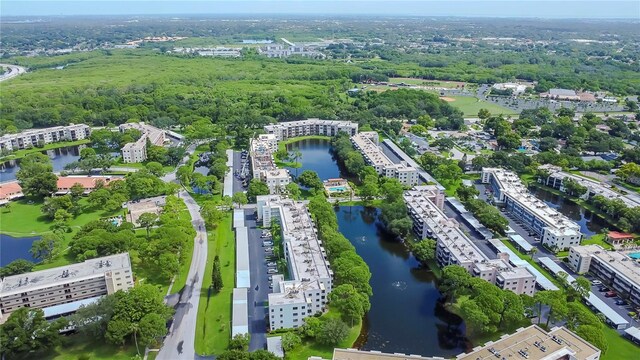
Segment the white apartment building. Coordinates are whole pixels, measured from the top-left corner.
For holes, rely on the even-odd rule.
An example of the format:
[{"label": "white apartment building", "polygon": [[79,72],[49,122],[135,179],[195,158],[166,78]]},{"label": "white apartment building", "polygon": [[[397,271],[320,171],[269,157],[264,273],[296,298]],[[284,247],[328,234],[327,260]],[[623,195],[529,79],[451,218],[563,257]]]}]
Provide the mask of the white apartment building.
[{"label": "white apartment building", "polygon": [[27,130],[16,134],[7,134],[0,137],[0,150],[5,150],[10,151],[26,149],[42,145],[63,141],[75,141],[84,139],[89,137],[91,132],[91,128],[84,124],[70,124],[67,126],[61,126],[48,128]]},{"label": "white apartment building", "polygon": [[418,186],[405,192],[403,196],[414,224],[413,231],[420,238],[431,238],[436,240],[436,260],[440,266],[455,265],[463,267],[472,275],[483,279],[503,289],[510,290],[518,294],[533,295],[535,291],[536,277],[525,268],[513,266],[509,263],[509,256],[505,253],[498,254],[499,258],[495,259],[488,258],[459,227],[455,220],[447,217],[442,210],[442,206],[435,203],[431,199],[438,199],[441,192],[436,185]]},{"label": "white apartment building", "polygon": [[324,58],[325,55],[317,51],[310,50],[305,47],[301,45],[296,45],[290,43],[286,45],[280,44],[269,44],[265,46],[258,49],[259,53],[266,56],[270,58],[286,58],[290,56],[299,56],[319,58]]},{"label": "white apartment building", "polygon": [[264,227],[270,227],[274,220],[281,224],[284,249],[290,280],[284,280],[283,276],[273,276],[273,292],[268,296],[269,308],[269,325],[271,330],[286,328],[296,328],[303,325],[305,318],[325,311],[329,293],[331,292],[333,274],[329,267],[326,252],[317,236],[317,231],[304,202],[296,201],[277,195],[257,196],[257,215],[258,221],[262,221]]},{"label": "white apartment building", "polygon": [[165,131],[150,125],[146,124],[143,121],[138,123],[127,123],[119,125],[119,131],[123,132],[129,129],[135,129],[140,131],[142,135],[137,141],[125,144],[121,150],[124,163],[137,163],[145,161],[147,158],[146,145],[148,139],[151,144],[158,146],[163,146],[166,139]]},{"label": "white apartment building", "polygon": [[568,265],[575,271],[580,274],[589,272],[599,278],[608,286],[609,286],[620,295],[627,298],[637,306],[640,306],[640,264],[622,252],[608,251],[598,245],[584,245],[570,248]]},{"label": "white apartment building", "polygon": [[[114,293],[120,290],[127,290],[135,285],[131,268],[131,263],[128,252],[120,254],[87,260],[81,263],[6,277],[0,280],[0,323],[5,322],[10,313],[22,307],[39,308],[45,309],[66,303],[65,312],[76,309],[88,299],[95,298]],[[49,313],[48,316],[55,316],[55,313]]]},{"label": "white apartment building", "polygon": [[406,186],[411,186],[419,184],[419,170],[403,161],[397,164],[390,160],[388,156],[383,152],[379,145],[378,134],[374,131],[368,132],[361,132],[351,137],[352,145],[361,152],[366,162],[374,168],[378,174],[390,178],[398,179],[400,183]]},{"label": "white apartment building", "polygon": [[550,164],[546,164],[539,167],[539,169],[546,170],[550,175],[545,179],[537,180],[545,185],[559,190],[565,192],[564,182],[569,179],[570,179],[587,188],[587,192],[580,197],[585,200],[586,200],[599,194],[609,200],[619,199],[624,202],[627,207],[636,207],[640,206],[640,197],[636,195],[625,195],[617,192],[608,184],[574,174],[562,171],[561,167]]},{"label": "white apartment building", "polygon": [[291,180],[288,170],[279,168],[276,166],[273,154],[277,149],[277,140],[275,134],[262,134],[250,141],[250,154],[253,177],[265,182],[269,188],[271,194],[281,193]]},{"label": "white apartment building", "polygon": [[305,120],[285,122],[267,125],[263,129],[269,134],[274,134],[279,142],[280,141],[295,137],[314,135],[320,135],[333,137],[337,135],[341,132],[345,132],[351,136],[356,134],[358,131],[358,124],[353,122],[315,119],[309,119]]},{"label": "white apartment building", "polygon": [[482,175],[482,183],[489,184],[493,195],[494,201],[499,204],[503,204],[506,210],[518,218],[541,237],[542,244],[554,249],[561,251],[580,244],[582,237],[580,226],[556,210],[550,207],[529,192],[515,173],[499,168],[483,168]]}]

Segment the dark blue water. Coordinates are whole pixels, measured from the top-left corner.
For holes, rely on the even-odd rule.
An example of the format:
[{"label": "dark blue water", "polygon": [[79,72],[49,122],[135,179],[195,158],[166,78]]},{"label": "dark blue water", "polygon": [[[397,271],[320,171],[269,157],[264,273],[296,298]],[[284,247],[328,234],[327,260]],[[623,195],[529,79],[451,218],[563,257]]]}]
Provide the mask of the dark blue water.
[{"label": "dark blue water", "polygon": [[426,356],[439,356],[448,358],[467,350],[467,343],[464,337],[465,326],[461,318],[446,311],[438,301],[441,295],[436,286],[435,276],[429,271],[420,267],[418,262],[403,244],[394,241],[385,234],[380,232],[378,226],[378,210],[359,206],[341,206],[337,211],[339,229],[355,247],[357,252],[369,266],[372,274],[370,283],[372,287],[371,309],[366,317],[363,332],[356,345],[366,350],[377,350],[393,353],[418,354]]},{"label": "dark blue water", "polygon": [[29,252],[33,242],[39,239],[39,237],[35,237],[15,238],[4,234],[0,234],[0,266],[4,266],[15,260],[20,258],[35,262],[38,262],[32,258]]},{"label": "dark blue water", "polygon": [[287,150],[291,153],[296,150],[300,151],[302,155],[297,161],[303,165],[299,168],[287,168],[292,175],[300,174],[305,170],[316,171],[321,180],[326,180],[332,178],[338,178],[343,177],[339,168],[336,160],[331,152],[331,145],[329,140],[311,139],[305,139],[287,145]]},{"label": "dark blue water", "polygon": [[587,237],[600,233],[603,228],[608,228],[615,231],[615,227],[592,212],[581,207],[570,200],[543,189],[539,188],[531,188],[530,191],[538,198],[544,202],[549,206],[557,210],[575,222],[580,226],[580,231]]},{"label": "dark blue water", "polygon": [[[48,155],[51,160],[54,172],[59,172],[63,170],[66,165],[79,159],[80,155],[80,151],[86,147],[86,145],[79,145],[75,146],[63,147],[41,152]],[[19,169],[19,160],[11,160],[0,164],[0,182],[8,181],[16,179],[16,174]]]}]

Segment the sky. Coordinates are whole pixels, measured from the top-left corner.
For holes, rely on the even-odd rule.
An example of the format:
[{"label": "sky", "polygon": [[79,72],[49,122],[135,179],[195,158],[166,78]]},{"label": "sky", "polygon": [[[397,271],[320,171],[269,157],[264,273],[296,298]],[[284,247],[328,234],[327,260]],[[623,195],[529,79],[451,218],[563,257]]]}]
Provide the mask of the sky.
[{"label": "sky", "polygon": [[367,0],[296,0],[282,1],[260,0],[189,0],[185,1],[173,0],[83,0],[69,1],[47,0],[0,0],[0,16],[99,15],[158,15],[211,14],[272,15],[276,14],[291,15],[346,15],[436,16],[479,17],[517,17],[562,18],[627,19],[640,20],[640,0],[625,1],[541,0],[536,1],[504,0],[485,1],[479,0],[389,0],[385,1]]}]

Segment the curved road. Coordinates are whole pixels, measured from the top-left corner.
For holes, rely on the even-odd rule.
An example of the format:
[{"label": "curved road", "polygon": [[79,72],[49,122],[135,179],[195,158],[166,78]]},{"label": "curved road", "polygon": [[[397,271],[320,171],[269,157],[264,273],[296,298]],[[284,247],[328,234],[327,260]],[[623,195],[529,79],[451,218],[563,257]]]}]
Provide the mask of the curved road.
[{"label": "curved road", "polygon": [[3,81],[11,79],[24,73],[26,73],[26,68],[20,66],[9,64],[0,64],[0,67],[10,68],[8,72],[0,75],[0,82]]}]

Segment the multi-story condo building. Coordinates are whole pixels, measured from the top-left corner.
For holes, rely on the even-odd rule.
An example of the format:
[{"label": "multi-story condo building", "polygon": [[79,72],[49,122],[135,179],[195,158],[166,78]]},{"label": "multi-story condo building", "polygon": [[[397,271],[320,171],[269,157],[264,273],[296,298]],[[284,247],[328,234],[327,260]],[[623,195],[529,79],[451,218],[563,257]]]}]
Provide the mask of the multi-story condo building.
[{"label": "multi-story condo building", "polygon": [[602,280],[605,284],[609,286],[620,295],[627,298],[637,306],[640,306],[640,264],[622,252],[608,251],[598,245],[587,245],[583,246],[570,247],[568,265],[575,271],[580,274],[589,272]]},{"label": "multi-story condo building", "polygon": [[624,195],[613,190],[611,186],[602,182],[563,171],[561,167],[555,166],[550,164],[546,164],[539,167],[539,168],[548,172],[549,176],[545,179],[538,179],[539,182],[564,192],[566,191],[564,183],[568,180],[572,180],[578,184],[586,188],[587,192],[580,197],[585,200],[597,195],[600,195],[609,200],[613,200],[618,199],[624,202],[627,207],[636,207],[640,206],[640,196],[636,195]]},{"label": "multi-story condo building", "polygon": [[91,128],[84,124],[71,124],[67,126],[62,126],[40,129],[27,130],[17,134],[8,134],[0,137],[0,150],[4,150],[11,151],[25,149],[61,141],[75,141],[84,139],[89,137],[91,132]]},{"label": "multi-story condo building", "polygon": [[390,178],[398,179],[403,185],[412,186],[419,183],[419,170],[405,162],[395,163],[383,152],[379,145],[378,134],[374,131],[369,132],[361,132],[351,137],[352,145],[361,152],[366,162],[374,168],[378,174]]},{"label": "multi-story condo building", "polygon": [[286,140],[294,137],[314,135],[335,136],[341,132],[345,132],[351,136],[356,134],[358,131],[358,124],[353,122],[315,119],[304,120],[278,123],[264,126],[264,129],[267,133],[275,135],[278,141]]},{"label": "multi-story condo building", "polygon": [[290,175],[287,170],[278,168],[275,163],[273,154],[277,149],[277,140],[275,134],[262,134],[250,141],[250,154],[253,177],[265,182],[269,188],[271,194],[280,193],[284,191],[286,185],[290,183]]},{"label": "multi-story condo building", "polygon": [[318,58],[323,58],[327,57],[323,53],[316,51],[308,49],[304,46],[294,44],[289,42],[288,41],[286,45],[282,44],[269,44],[265,46],[258,49],[259,53],[266,56],[270,58],[286,58],[290,56],[300,56]]},{"label": "multi-story condo building", "polygon": [[127,123],[119,125],[119,131],[123,132],[129,129],[135,129],[140,131],[142,135],[137,141],[125,144],[121,150],[124,163],[136,163],[145,161],[147,157],[146,145],[148,140],[152,145],[161,146],[165,143],[165,131],[150,125],[146,124],[143,121],[138,123]]},{"label": "multi-story condo building", "polygon": [[5,322],[11,312],[23,307],[38,308],[44,309],[67,303],[66,312],[71,308],[75,310],[88,299],[114,293],[120,290],[127,290],[134,286],[134,281],[128,252],[116,255],[87,260],[80,263],[23,274],[6,277],[0,280],[0,322]]},{"label": "multi-story condo building", "polygon": [[440,189],[434,185],[418,186],[405,192],[403,196],[414,225],[412,230],[420,238],[431,238],[436,240],[436,260],[440,266],[458,265],[464,268],[472,275],[483,279],[503,289],[510,290],[518,294],[533,295],[535,291],[536,277],[525,268],[513,266],[508,262],[508,254],[500,253],[498,259],[489,259],[459,227],[455,220],[447,217],[442,210],[441,205],[436,205],[432,199],[438,199],[442,195]]},{"label": "multi-story condo building", "polygon": [[493,195],[493,200],[498,204],[503,204],[506,210],[518,218],[541,237],[542,244],[552,249],[565,250],[572,246],[579,245],[582,238],[579,225],[538,199],[527,190],[515,173],[499,168],[483,168],[482,175],[482,183],[489,184]]},{"label": "multi-story condo building", "polygon": [[331,291],[333,274],[329,267],[326,252],[317,236],[317,231],[311,219],[305,203],[288,199],[277,195],[257,196],[257,218],[266,227],[270,227],[275,220],[280,223],[284,247],[284,253],[289,275],[291,279],[286,281],[282,276],[274,276],[273,283],[273,292],[268,296],[269,310],[269,325],[271,330],[286,328],[294,328],[302,326],[305,318],[324,311]]}]

